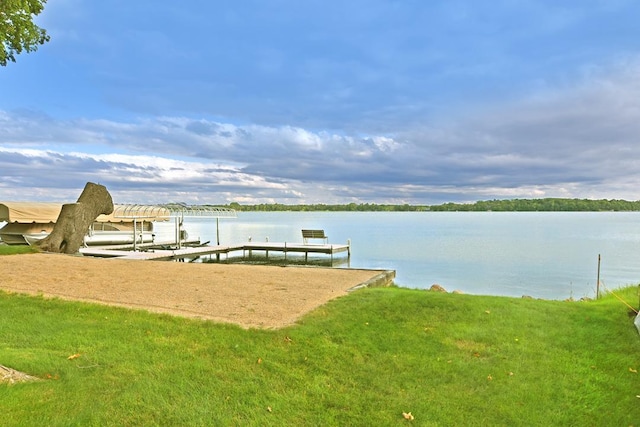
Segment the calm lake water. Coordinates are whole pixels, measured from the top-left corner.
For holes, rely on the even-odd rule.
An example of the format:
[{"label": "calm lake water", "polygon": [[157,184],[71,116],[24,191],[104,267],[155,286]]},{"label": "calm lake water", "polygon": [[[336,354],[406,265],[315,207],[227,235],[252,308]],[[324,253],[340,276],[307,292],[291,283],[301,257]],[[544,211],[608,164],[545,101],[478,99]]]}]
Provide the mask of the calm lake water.
[{"label": "calm lake water", "polygon": [[[352,243],[351,262],[338,265],[360,268],[396,270],[396,285],[412,288],[428,288],[436,282],[450,291],[457,290],[472,294],[515,296],[529,295],[538,298],[556,299],[594,297],[596,292],[598,255],[602,255],[600,281],[609,289],[640,282],[640,212],[598,212],[578,213],[538,212],[534,213],[496,212],[374,212],[239,212],[237,219],[219,219],[220,243],[224,245],[242,243],[249,240],[298,243],[302,241],[300,230],[304,228],[324,229],[331,243]],[[202,241],[216,242],[216,219],[185,218],[184,224],[191,237],[200,237]],[[174,224],[163,224],[160,231],[171,236]]]}]

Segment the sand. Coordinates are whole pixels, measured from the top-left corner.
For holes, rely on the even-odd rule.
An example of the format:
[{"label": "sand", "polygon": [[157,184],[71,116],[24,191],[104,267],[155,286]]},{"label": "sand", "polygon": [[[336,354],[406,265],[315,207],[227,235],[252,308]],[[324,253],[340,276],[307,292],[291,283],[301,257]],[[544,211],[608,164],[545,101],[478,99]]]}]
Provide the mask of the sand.
[{"label": "sand", "polygon": [[333,299],[347,294],[349,290],[386,273],[382,271],[312,267],[291,267],[206,263],[190,263],[109,259],[44,253],[40,254],[0,256],[0,290],[111,305],[188,317],[236,324],[246,328],[280,328],[292,324],[303,315]]}]

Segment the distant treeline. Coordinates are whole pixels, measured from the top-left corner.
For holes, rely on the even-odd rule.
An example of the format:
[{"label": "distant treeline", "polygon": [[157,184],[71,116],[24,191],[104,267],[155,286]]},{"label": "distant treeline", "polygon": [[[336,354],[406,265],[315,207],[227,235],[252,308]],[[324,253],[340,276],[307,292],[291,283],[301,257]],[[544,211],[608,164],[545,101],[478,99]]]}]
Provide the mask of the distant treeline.
[{"label": "distant treeline", "polygon": [[429,211],[429,206],[411,205],[406,204],[400,205],[376,204],[365,203],[361,204],[354,203],[333,205],[323,204],[297,205],[289,205],[276,203],[272,204],[242,205],[235,202],[225,206],[240,211]]},{"label": "distant treeline", "polygon": [[472,204],[464,204],[448,203],[430,207],[430,211],[640,211],[640,201],[610,200],[603,199],[599,200],[580,199],[546,198],[544,199],[523,199],[501,200],[479,201]]},{"label": "distant treeline", "polygon": [[439,205],[414,205],[404,204],[400,205],[361,203],[340,204],[332,205],[326,204],[292,205],[275,203],[271,204],[242,205],[235,202],[224,206],[239,211],[338,211],[346,212],[353,211],[381,212],[383,211],[396,212],[437,211],[640,211],[640,201],[612,200],[569,199],[557,198],[547,198],[543,199],[520,199],[480,201],[473,203],[462,204],[456,203],[447,203]]}]

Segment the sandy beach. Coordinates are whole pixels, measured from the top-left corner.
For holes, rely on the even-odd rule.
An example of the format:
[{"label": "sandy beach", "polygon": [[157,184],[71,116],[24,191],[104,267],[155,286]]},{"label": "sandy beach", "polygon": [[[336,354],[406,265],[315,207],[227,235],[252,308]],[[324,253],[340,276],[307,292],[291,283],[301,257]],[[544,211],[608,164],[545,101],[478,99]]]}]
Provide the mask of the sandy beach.
[{"label": "sandy beach", "polygon": [[42,254],[0,256],[0,289],[5,291],[119,306],[175,315],[237,324],[245,328],[279,328],[292,324],[301,316],[330,300],[347,294],[348,290],[376,278],[383,271],[310,267],[291,267],[206,263],[189,263],[108,259],[44,253]]}]

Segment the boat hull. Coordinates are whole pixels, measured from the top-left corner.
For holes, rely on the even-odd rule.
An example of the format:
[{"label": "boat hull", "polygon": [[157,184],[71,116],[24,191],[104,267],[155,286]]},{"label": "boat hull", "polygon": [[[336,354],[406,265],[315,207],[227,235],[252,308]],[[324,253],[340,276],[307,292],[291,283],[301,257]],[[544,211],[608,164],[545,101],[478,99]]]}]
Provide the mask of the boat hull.
[{"label": "boat hull", "polygon": [[[104,246],[113,245],[134,244],[134,236],[132,231],[98,231],[84,237],[84,246]],[[49,233],[33,233],[22,235],[23,241],[30,245],[35,245],[40,241],[49,235]],[[142,233],[138,233],[136,243],[152,243],[156,237],[151,231],[146,231]]]}]

